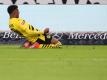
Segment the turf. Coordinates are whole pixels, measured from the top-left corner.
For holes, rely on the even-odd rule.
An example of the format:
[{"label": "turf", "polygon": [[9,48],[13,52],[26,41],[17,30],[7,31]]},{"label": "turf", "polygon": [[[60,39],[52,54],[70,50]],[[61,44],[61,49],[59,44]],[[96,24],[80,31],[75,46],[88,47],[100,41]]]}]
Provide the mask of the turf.
[{"label": "turf", "polygon": [[107,80],[107,46],[65,46],[61,49],[24,49],[14,45],[1,45],[0,48],[0,80]]}]

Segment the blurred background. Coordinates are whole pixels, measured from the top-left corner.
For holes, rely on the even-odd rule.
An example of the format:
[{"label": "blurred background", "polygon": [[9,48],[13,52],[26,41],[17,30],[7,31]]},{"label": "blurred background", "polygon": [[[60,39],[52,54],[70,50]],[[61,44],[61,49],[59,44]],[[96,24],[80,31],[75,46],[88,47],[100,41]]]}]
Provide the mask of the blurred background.
[{"label": "blurred background", "polygon": [[[24,19],[35,27],[36,27],[40,29],[44,29],[45,27],[49,27],[51,31],[56,32],[69,32],[74,31],[72,32],[77,31],[107,31],[107,5],[59,5],[61,6],[57,5],[19,5],[20,14],[20,18],[22,18]],[[8,17],[7,9],[8,5],[0,5],[0,30],[9,30],[8,25],[9,15]]]}]

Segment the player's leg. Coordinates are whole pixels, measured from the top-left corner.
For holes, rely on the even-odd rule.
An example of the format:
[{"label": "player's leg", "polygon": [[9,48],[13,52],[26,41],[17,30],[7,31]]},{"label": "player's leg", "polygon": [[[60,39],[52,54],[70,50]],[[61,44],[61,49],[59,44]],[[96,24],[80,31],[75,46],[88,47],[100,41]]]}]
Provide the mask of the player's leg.
[{"label": "player's leg", "polygon": [[47,33],[48,34],[43,35],[45,36],[45,41],[44,41],[40,39],[39,38],[36,42],[32,44],[28,41],[25,42],[23,46],[25,48],[60,48],[61,46],[62,45],[60,41],[58,41],[58,39],[52,37],[51,35]]},{"label": "player's leg", "polygon": [[45,28],[44,30],[45,36],[46,42],[45,40],[46,44],[54,44],[58,46],[61,46],[62,45],[60,41],[58,39],[54,38],[53,37],[49,35],[49,28]]},{"label": "player's leg", "polygon": [[28,48],[61,48],[61,44],[62,45],[60,41],[59,41],[55,38],[51,38],[53,37],[49,35],[45,35],[45,41],[44,41],[40,39],[39,39],[33,44]]},{"label": "player's leg", "polygon": [[58,46],[61,46],[62,44],[58,39],[54,38],[51,39],[51,44],[54,44]]},{"label": "player's leg", "polygon": [[40,44],[36,42],[29,47],[30,48],[62,48],[59,46],[57,46],[53,44]]},{"label": "player's leg", "polygon": [[25,41],[22,45],[23,48],[28,48],[32,45],[29,41]]},{"label": "player's leg", "polygon": [[[54,38],[51,35],[47,34],[45,35],[45,41],[43,41],[39,39],[36,41],[37,43],[41,44],[39,45],[39,48],[61,48],[61,45],[62,45],[60,41],[58,41],[58,39]],[[37,45],[38,45],[38,44]],[[37,47],[38,47],[38,46]]]}]

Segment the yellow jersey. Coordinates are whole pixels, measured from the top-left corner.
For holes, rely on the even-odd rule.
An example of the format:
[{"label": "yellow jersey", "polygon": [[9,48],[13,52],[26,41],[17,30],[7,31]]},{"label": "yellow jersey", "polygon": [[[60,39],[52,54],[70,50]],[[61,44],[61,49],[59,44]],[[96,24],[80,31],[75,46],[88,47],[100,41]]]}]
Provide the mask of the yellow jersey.
[{"label": "yellow jersey", "polygon": [[17,33],[21,36],[25,38],[32,43],[36,42],[36,41],[38,38],[44,41],[45,41],[45,39],[44,32],[39,30],[35,28],[24,20],[20,18],[10,18],[9,22],[9,26],[11,30]]}]

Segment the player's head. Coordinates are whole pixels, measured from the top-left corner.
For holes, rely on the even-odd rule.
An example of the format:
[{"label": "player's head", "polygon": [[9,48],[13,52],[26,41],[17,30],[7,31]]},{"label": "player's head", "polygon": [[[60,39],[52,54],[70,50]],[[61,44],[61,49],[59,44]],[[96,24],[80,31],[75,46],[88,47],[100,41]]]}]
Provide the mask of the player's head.
[{"label": "player's head", "polygon": [[7,9],[8,14],[9,12],[10,17],[13,17],[18,18],[19,17],[19,13],[18,6],[16,5],[10,5]]}]

